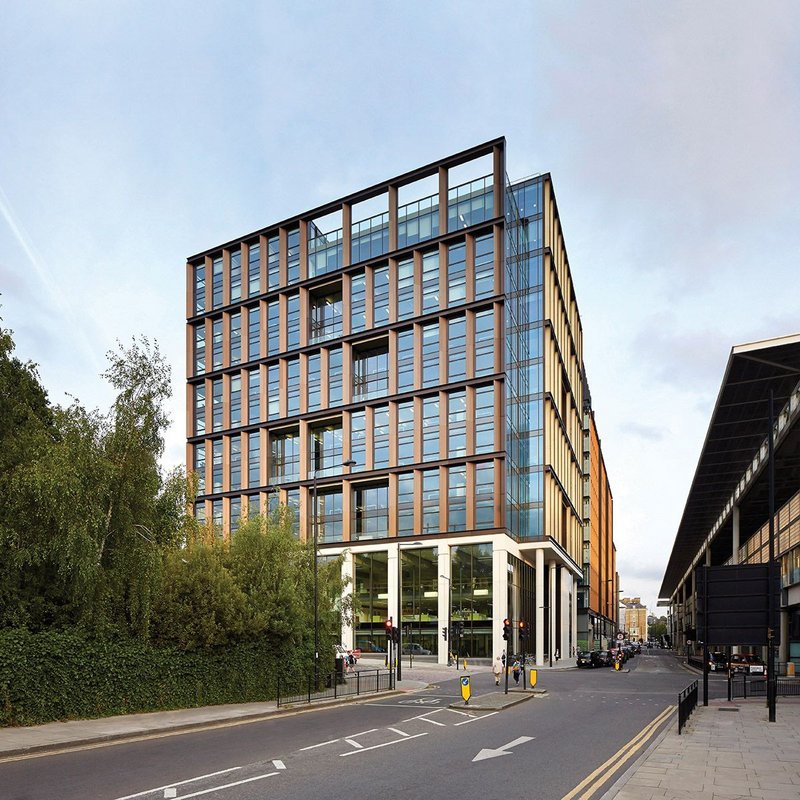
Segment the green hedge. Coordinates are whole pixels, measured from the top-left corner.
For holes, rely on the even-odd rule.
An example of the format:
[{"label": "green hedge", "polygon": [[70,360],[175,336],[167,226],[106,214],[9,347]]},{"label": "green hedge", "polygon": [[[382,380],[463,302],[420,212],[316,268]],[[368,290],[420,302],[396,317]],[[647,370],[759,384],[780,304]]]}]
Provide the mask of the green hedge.
[{"label": "green hedge", "polygon": [[262,701],[276,698],[278,676],[290,679],[306,672],[303,654],[287,649],[282,654],[266,643],[244,643],[216,650],[188,652],[156,647],[132,640],[114,641],[90,638],[78,631],[32,633],[25,630],[0,630],[0,725],[32,725],[58,720],[89,718],[210,705]]}]

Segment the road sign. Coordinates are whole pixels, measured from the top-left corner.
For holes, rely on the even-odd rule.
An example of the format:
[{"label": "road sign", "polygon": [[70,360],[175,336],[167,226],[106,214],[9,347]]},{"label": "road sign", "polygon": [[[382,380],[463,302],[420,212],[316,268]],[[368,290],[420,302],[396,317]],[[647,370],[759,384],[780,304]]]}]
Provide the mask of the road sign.
[{"label": "road sign", "polygon": [[471,681],[470,676],[465,675],[460,678],[461,690],[461,694],[466,706],[468,703],[471,696]]},{"label": "road sign", "polygon": [[623,641],[624,639],[624,633],[620,633],[622,632],[618,633],[616,638],[617,638],[618,641]]}]

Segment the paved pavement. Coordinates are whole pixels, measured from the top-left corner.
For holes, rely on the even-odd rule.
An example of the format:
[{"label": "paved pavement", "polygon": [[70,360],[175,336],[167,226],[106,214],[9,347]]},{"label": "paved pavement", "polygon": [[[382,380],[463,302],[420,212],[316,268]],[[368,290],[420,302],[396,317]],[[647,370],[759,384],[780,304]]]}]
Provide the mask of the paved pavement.
[{"label": "paved pavement", "polygon": [[768,713],[763,699],[733,702],[709,701],[709,707],[698,706],[679,737],[675,717],[665,732],[604,796],[602,800],[692,800],[738,800],[742,798],[761,798],[765,800],[798,800],[800,796],[800,698],[779,698],[777,700],[776,723],[768,723]]}]

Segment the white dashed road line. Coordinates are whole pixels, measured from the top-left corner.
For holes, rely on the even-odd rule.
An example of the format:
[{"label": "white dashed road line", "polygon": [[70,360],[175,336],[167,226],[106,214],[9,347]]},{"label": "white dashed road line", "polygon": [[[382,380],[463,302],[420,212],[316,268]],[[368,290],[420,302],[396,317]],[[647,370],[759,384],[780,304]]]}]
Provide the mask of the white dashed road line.
[{"label": "white dashed road line", "polygon": [[370,751],[403,742],[407,742],[420,737],[429,735],[427,732],[414,735],[410,735],[405,738],[394,740],[369,747],[362,747],[362,749],[348,751],[350,752],[340,753],[340,757],[345,757]]}]

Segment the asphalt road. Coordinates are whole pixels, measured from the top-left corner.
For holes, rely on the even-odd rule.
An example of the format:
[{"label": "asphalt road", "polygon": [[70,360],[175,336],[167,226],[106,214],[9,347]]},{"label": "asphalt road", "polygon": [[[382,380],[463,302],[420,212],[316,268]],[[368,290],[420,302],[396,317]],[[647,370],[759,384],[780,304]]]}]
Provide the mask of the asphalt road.
[{"label": "asphalt road", "polygon": [[[417,693],[332,708],[321,708],[261,721],[0,763],[0,799],[5,800],[106,800],[207,797],[219,800],[320,800],[370,796],[420,798],[431,794],[465,800],[489,800],[519,796],[531,800],[557,800],[564,797],[599,797],[666,724],[675,724],[675,715],[663,712],[676,704],[677,693],[694,679],[670,654],[656,651],[633,658],[628,674],[602,669],[540,673],[539,688],[546,688],[549,694],[494,713],[447,708],[461,693],[454,672],[435,687]],[[495,690],[490,673],[473,674],[473,695]],[[724,680],[712,675],[711,696],[724,695]]]}]

